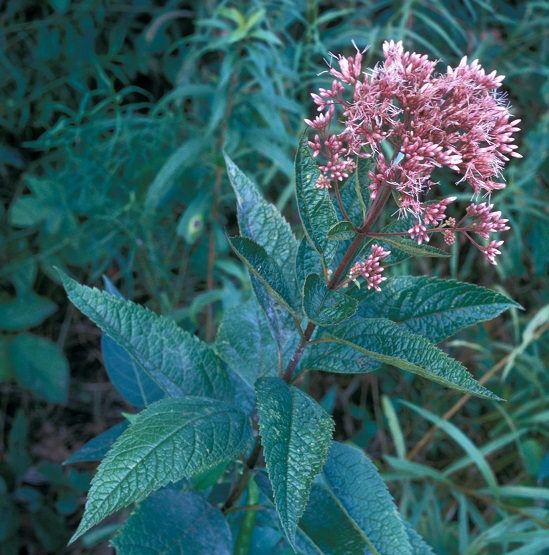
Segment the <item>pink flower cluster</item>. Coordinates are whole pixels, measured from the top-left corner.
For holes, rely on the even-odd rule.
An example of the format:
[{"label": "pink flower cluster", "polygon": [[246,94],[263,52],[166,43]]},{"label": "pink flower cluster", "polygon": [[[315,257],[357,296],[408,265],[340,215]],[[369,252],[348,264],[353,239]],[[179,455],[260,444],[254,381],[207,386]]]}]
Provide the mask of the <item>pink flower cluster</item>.
[{"label": "pink flower cluster", "polygon": [[384,269],[380,264],[380,261],[387,257],[391,251],[384,250],[381,246],[374,244],[371,248],[371,253],[364,262],[357,262],[350,271],[350,276],[354,281],[358,276],[362,276],[366,280],[368,289],[374,288],[375,290],[380,291],[379,284],[387,279],[381,275]]},{"label": "pink flower cluster", "polygon": [[[371,69],[362,70],[363,52],[358,50],[353,57],[337,57],[339,69],[330,68],[329,72],[334,78],[331,88],[312,95],[320,113],[314,120],[305,120],[316,132],[314,140],[309,142],[314,155],[323,158],[318,188],[331,188],[355,170],[357,157],[374,157],[375,165],[370,174],[370,197],[377,199],[381,190],[388,187],[396,194],[400,215],[409,214],[414,216],[415,224],[407,234],[420,243],[429,241],[429,234],[437,230],[443,234],[447,243],[452,241],[445,210],[456,197],[450,197],[434,203],[422,203],[422,195],[438,184],[433,178],[433,171],[446,166],[461,176],[456,184],[467,183],[472,187],[473,195],[487,195],[506,186],[501,180],[501,172],[509,157],[521,157],[513,143],[519,120],[513,120],[503,96],[497,92],[504,78],[493,72],[487,75],[476,59],[469,64],[464,57],[456,68],[448,67],[444,74],[435,73],[436,61],[429,60],[427,56],[404,51],[402,43],[390,41],[383,44],[384,61]],[[467,216],[478,216],[471,229],[457,229],[453,231],[472,231],[486,239],[490,233],[508,229],[498,212],[491,212],[492,205],[472,205],[467,210]],[[488,247],[482,247],[473,241],[492,264],[500,242],[493,241]],[[344,128],[339,132],[331,131],[336,114]],[[479,206],[487,207],[492,216],[475,212]]]}]

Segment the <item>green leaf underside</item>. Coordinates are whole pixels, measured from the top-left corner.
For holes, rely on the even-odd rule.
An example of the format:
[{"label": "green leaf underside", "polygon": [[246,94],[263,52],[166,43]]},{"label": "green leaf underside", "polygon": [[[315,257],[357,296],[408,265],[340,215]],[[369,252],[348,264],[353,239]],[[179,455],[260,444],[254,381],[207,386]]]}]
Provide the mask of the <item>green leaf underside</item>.
[{"label": "green leaf underside", "polygon": [[506,297],[489,289],[475,285],[456,281],[424,277],[401,276],[390,278],[383,284],[381,292],[376,292],[365,290],[357,290],[352,293],[360,302],[356,316],[387,318],[403,326],[412,332],[424,336],[431,341],[437,343],[449,337],[465,327],[494,318],[507,309],[521,306]]},{"label": "green leaf underside", "polygon": [[251,299],[245,303],[226,313],[219,327],[216,342],[216,349],[221,358],[252,387],[259,376],[276,376],[278,368],[278,351],[277,346],[272,337],[263,312],[255,299]]},{"label": "green leaf underside", "polygon": [[409,555],[412,551],[402,519],[384,482],[373,463],[356,448],[333,441],[329,455],[319,477],[313,486],[307,509],[299,524],[300,528],[320,550],[322,554],[353,555],[361,553]]},{"label": "green leaf underside", "polygon": [[222,513],[205,500],[201,495],[191,492],[182,492],[166,488],[153,494],[140,505],[131,515],[120,532],[112,541],[120,555],[178,555],[182,553],[190,555],[230,555],[232,551],[232,538],[228,524]]},{"label": "green leaf underside", "polygon": [[71,464],[79,462],[84,462],[97,461],[101,460],[112,446],[115,440],[126,430],[129,425],[129,420],[124,420],[95,437],[90,440],[77,451],[70,456],[63,464]]},{"label": "green leaf underside", "polygon": [[[499,399],[497,396],[479,384],[459,362],[449,356],[423,337],[413,334],[397,324],[389,320],[381,318],[375,318],[367,319],[357,318],[341,325],[336,329],[326,336],[332,341],[338,342],[353,348],[376,360],[419,375],[442,385],[470,394],[490,399]],[[349,368],[348,373],[353,373],[353,369]]]},{"label": "green leaf underside", "polygon": [[276,507],[285,533],[290,543],[294,545],[297,524],[306,507],[312,483],[324,464],[329,451],[334,424],[331,418],[317,402],[302,391],[278,378],[261,378],[256,382],[257,405],[261,438],[270,479],[273,486]]},{"label": "green leaf underside", "polygon": [[299,337],[296,333],[296,329],[293,315],[278,303],[270,294],[268,289],[253,275],[251,275],[252,286],[256,297],[266,317],[267,324],[277,345],[279,366],[280,371],[287,365],[299,341]]},{"label": "green leaf underside", "polygon": [[304,285],[303,304],[304,312],[309,320],[321,326],[333,325],[338,324],[353,316],[357,309],[357,304],[356,300],[338,291],[329,290],[324,280],[318,274],[310,274],[307,278]]},{"label": "green leaf underside", "polygon": [[296,308],[297,302],[293,295],[292,291],[280,267],[274,258],[268,255],[264,248],[253,241],[244,237],[233,237],[228,239],[231,246],[237,255],[253,274],[268,290],[277,301],[290,311],[299,316],[299,310]]},{"label": "green leaf underside", "polygon": [[346,240],[353,239],[356,234],[354,226],[351,222],[345,221],[341,221],[336,224],[329,229],[327,235],[329,239],[334,240]]},{"label": "green leaf underside", "polygon": [[101,339],[101,347],[103,362],[110,380],[116,388],[127,401],[137,407],[143,407],[164,397],[164,393],[146,373],[133,357],[114,340],[108,335],[103,333]]},{"label": "green leaf underside", "polygon": [[171,482],[192,476],[232,457],[244,449],[251,435],[251,428],[245,414],[232,406],[217,400],[197,397],[164,399],[150,405],[135,417],[129,427],[114,444],[101,464],[92,482],[83,518],[71,541],[75,540],[90,528],[112,513],[132,503],[143,499],[152,492]]},{"label": "green leaf underside", "polygon": [[448,252],[426,244],[419,245],[416,241],[408,238],[395,236],[396,237],[383,237],[383,242],[389,245],[392,252],[395,248],[403,252],[412,256],[437,257],[451,257]]},{"label": "green leaf underside", "polygon": [[146,373],[168,396],[177,397],[184,395],[191,395],[217,398],[226,401],[231,401],[233,397],[231,382],[226,371],[221,367],[212,351],[207,345],[177,326],[174,322],[130,301],[120,299],[94,288],[82,286],[61,272],[59,273],[71,302],[111,337],[137,361]]},{"label": "green leaf underside", "polygon": [[275,206],[265,200],[254,184],[226,155],[225,157],[229,178],[237,199],[238,220],[240,232],[243,237],[250,239],[262,246],[267,254],[272,257],[281,269],[288,285],[292,290],[296,288],[294,268],[298,244],[290,226],[278,211]]},{"label": "green leaf underside", "polygon": [[337,217],[328,190],[316,188],[316,184],[320,171],[309,150],[307,134],[303,134],[297,151],[295,164],[296,178],[296,192],[297,204],[300,216],[306,236],[311,244],[321,256],[331,255],[335,252],[333,246],[329,244],[327,236],[328,232],[337,222]]}]

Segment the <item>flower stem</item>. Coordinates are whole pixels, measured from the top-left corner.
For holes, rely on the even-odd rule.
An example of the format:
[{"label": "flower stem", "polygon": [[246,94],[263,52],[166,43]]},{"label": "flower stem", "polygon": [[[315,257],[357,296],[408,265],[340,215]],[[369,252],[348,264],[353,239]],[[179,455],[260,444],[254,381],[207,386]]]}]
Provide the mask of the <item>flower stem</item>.
[{"label": "flower stem", "polygon": [[[336,289],[342,276],[344,275],[348,267],[353,260],[361,245],[366,235],[375,223],[388,199],[391,193],[390,187],[385,187],[374,203],[371,209],[367,215],[358,235],[354,239],[331,278],[328,284],[328,289]],[[315,323],[309,322],[293,355],[283,375],[283,379],[288,383],[293,382],[294,373],[308,343],[316,327]]]}]

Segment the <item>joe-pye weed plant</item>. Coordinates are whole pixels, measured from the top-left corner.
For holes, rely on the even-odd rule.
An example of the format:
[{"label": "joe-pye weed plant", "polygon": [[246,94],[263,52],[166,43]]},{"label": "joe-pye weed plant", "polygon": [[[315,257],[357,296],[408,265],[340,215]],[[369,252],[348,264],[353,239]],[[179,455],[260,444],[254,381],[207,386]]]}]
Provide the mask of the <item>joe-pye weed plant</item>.
[{"label": "joe-pye weed plant", "polygon": [[[383,44],[384,60],[370,70],[362,68],[362,51],[337,59],[338,67],[329,67],[333,85],[312,95],[320,115],[306,122],[315,132],[301,139],[296,158],[296,197],[304,235],[299,241],[285,219],[262,197],[251,180],[227,157],[228,174],[237,199],[240,236],[228,239],[234,251],[249,270],[254,297],[225,315],[212,346],[180,329],[175,323],[125,299],[110,285],[108,293],[82,286],[63,274],[62,280],[72,302],[106,332],[128,377],[120,392],[132,391],[145,408],[74,455],[71,462],[104,457],[91,486],[85,512],[73,541],[113,512],[135,503],[133,512],[113,542],[119,553],[254,553],[287,542],[289,552],[337,554],[432,553],[429,547],[399,514],[384,483],[370,459],[355,447],[332,441],[334,422],[320,404],[299,387],[308,371],[362,374],[389,365],[462,392],[491,400],[500,399],[477,382],[462,365],[435,346],[462,328],[494,317],[517,304],[492,290],[466,283],[423,276],[384,277],[384,269],[413,256],[444,257],[446,251],[427,244],[437,234],[448,245],[459,239],[469,241],[494,265],[502,243],[492,235],[510,228],[491,202],[492,193],[504,187],[502,171],[510,156],[518,157],[512,134],[519,129],[499,88],[504,77],[486,73],[476,60],[436,74],[436,63],[391,41]],[[471,187],[471,201],[462,207],[453,196],[441,198],[436,175],[446,168],[453,172],[457,189]],[[388,225],[378,225],[383,212]]]}]

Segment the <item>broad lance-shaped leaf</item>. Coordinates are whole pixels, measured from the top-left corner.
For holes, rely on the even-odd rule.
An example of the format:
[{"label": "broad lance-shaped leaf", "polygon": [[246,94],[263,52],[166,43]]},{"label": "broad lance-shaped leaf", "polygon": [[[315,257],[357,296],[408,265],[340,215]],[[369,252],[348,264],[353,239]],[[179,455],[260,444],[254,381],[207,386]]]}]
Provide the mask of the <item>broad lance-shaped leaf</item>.
[{"label": "broad lance-shaped leaf", "polygon": [[260,378],[256,384],[260,432],[268,472],[273,487],[276,507],[285,533],[290,543],[294,545],[297,524],[305,509],[312,483],[324,464],[329,450],[334,425],[332,419],[316,401],[300,390],[278,378]]},{"label": "broad lance-shaped leaf", "polygon": [[265,286],[274,298],[288,310],[299,316],[299,310],[297,307],[297,300],[294,295],[292,290],[285,278],[281,268],[273,257],[267,254],[264,248],[250,239],[242,237],[233,237],[228,239],[231,246],[236,254],[248,268],[253,275]]},{"label": "broad lance-shaped leaf", "polygon": [[[389,553],[396,555],[432,555],[432,551],[423,540],[400,515],[386,486],[373,463],[359,450],[351,446],[332,441],[330,452],[322,470],[313,484],[306,510],[300,521],[295,543],[300,553],[319,555],[382,555]],[[265,473],[258,473],[254,479],[262,491],[272,502],[273,498],[272,485]]]},{"label": "broad lance-shaped leaf", "polygon": [[316,184],[320,171],[309,150],[307,134],[304,134],[300,141],[296,156],[295,166],[296,176],[296,192],[297,204],[306,237],[319,254],[329,259],[334,255],[336,247],[327,239],[328,230],[336,224],[338,220],[328,190],[318,188]]},{"label": "broad lance-shaped leaf", "polygon": [[307,278],[304,285],[303,304],[304,311],[309,320],[321,326],[326,326],[338,324],[353,316],[357,308],[357,302],[352,298],[339,291],[329,290],[324,280],[318,274],[310,274]]},{"label": "broad lance-shaped leaf", "polygon": [[204,396],[229,401],[233,400],[234,394],[229,376],[207,345],[177,326],[174,322],[130,301],[120,299],[107,293],[81,285],[59,271],[64,286],[70,299],[76,307],[93,321],[133,357],[138,362],[145,372],[168,396],[177,397],[184,395]]},{"label": "broad lance-shaped leaf", "polygon": [[216,344],[217,352],[222,359],[252,387],[259,376],[276,376],[278,369],[278,350],[266,322],[266,317],[256,300],[252,298],[242,305],[237,307],[226,313],[218,329]]},{"label": "broad lance-shaped leaf", "polygon": [[99,467],[91,485],[83,518],[71,541],[75,540],[90,528],[115,511],[144,498],[152,492],[168,484],[196,474],[234,456],[245,448],[250,438],[251,430],[247,416],[236,408],[220,401],[201,397],[164,399],[150,405],[135,417],[129,427],[114,444]]},{"label": "broad lance-shaped leaf", "polygon": [[300,289],[302,291],[307,276],[312,273],[323,275],[324,270],[321,258],[317,252],[310,244],[304,236],[300,242],[295,263],[296,267],[296,275]]},{"label": "broad lance-shaped leaf", "polygon": [[295,274],[295,261],[298,243],[289,225],[273,204],[266,201],[262,196],[252,181],[225,155],[225,159],[229,178],[237,199],[238,220],[241,236],[252,240],[263,247],[267,255],[271,256],[282,270],[285,278],[292,292],[296,291]]},{"label": "broad lance-shaped leaf", "polygon": [[[164,393],[145,372],[138,362],[114,340],[103,332],[101,338],[101,347],[103,362],[110,380],[125,399],[135,406],[142,407],[160,399],[164,397]],[[103,276],[106,292],[118,298],[125,300],[123,295],[107,277]]]},{"label": "broad lance-shaped leaf", "polygon": [[504,296],[489,289],[475,285],[456,281],[425,277],[400,276],[387,279],[380,292],[357,290],[353,294],[360,302],[357,315],[364,317],[380,317],[387,318],[403,326],[414,333],[422,335],[436,343],[440,342],[465,327],[494,318],[508,308],[521,308],[519,304]]},{"label": "broad lance-shaped leaf", "polygon": [[347,373],[351,372],[362,373],[366,373],[377,370],[381,365],[381,363],[367,356],[363,353],[351,347],[341,343],[327,342],[313,343],[305,352],[305,358],[302,364],[302,368],[305,369],[337,373]]},{"label": "broad lance-shaped leaf", "polygon": [[[460,363],[446,354],[422,336],[416,335],[389,320],[381,318],[373,318],[367,319],[357,318],[341,325],[325,336],[331,340],[353,348],[373,359],[422,376],[442,385],[470,394],[491,399],[500,400],[497,396],[479,384]],[[360,372],[359,369],[348,368],[347,373]]]},{"label": "broad lance-shaped leaf", "polygon": [[119,555],[137,555],[152,554],[175,555],[182,553],[197,555],[232,555],[232,537],[227,521],[219,509],[213,506],[200,495],[193,492],[184,492],[167,488],[153,494],[132,513],[120,532],[112,541]]},{"label": "broad lance-shaped leaf", "polygon": [[384,482],[373,463],[360,451],[353,447],[332,441],[330,452],[322,471],[312,489],[308,507],[298,526],[323,554],[352,555],[370,553],[374,555],[384,555],[390,553],[396,555],[411,555],[412,551],[402,519]]},{"label": "broad lance-shaped leaf", "polygon": [[[225,155],[229,178],[237,199],[238,218],[241,235],[256,242],[262,246],[267,254],[272,257],[281,270],[290,290],[292,296],[299,297],[300,289],[296,282],[295,273],[295,260],[298,244],[289,225],[275,207],[264,199],[254,184],[229,158]],[[279,306],[269,293],[267,287],[252,275],[251,280],[254,292],[267,317],[267,323],[279,350],[278,358],[285,364],[287,351],[293,351],[295,332],[295,326],[292,316]]]}]

